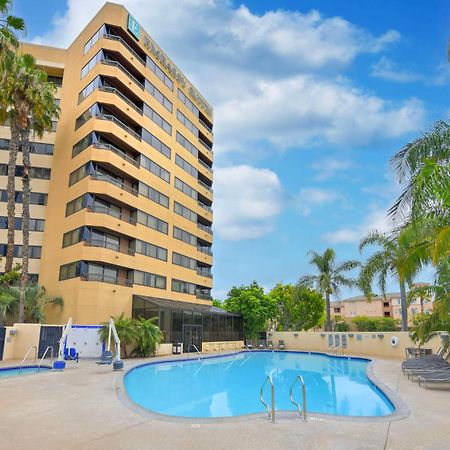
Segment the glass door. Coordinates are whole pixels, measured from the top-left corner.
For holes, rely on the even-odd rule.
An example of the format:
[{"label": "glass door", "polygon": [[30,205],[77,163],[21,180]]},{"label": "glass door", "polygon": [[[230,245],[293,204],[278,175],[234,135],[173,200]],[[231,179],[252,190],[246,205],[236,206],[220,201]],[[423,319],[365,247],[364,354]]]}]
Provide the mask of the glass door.
[{"label": "glass door", "polygon": [[196,325],[183,325],[183,351],[186,352],[190,351],[191,353],[196,352],[193,346],[194,344],[201,353],[202,350],[202,326]]}]

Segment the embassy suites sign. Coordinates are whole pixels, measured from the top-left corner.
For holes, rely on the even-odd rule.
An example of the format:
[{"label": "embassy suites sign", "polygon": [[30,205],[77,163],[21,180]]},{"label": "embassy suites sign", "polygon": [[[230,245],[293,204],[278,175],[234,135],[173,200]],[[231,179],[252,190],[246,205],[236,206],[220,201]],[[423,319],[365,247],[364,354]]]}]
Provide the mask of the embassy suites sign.
[{"label": "embassy suites sign", "polygon": [[[183,89],[187,89],[189,95],[196,104],[208,117],[212,118],[212,108],[204,99],[201,95],[186,79],[176,66],[171,61],[155,42],[145,33],[143,39],[143,45],[159,62],[171,75],[179,84]],[[138,41],[141,37],[141,27],[131,14],[128,15],[128,29]]]}]

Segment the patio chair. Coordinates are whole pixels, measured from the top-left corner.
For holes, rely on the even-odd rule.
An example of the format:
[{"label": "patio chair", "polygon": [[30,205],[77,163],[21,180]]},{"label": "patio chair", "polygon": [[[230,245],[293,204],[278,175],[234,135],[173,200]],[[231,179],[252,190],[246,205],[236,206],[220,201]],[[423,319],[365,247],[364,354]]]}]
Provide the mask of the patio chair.
[{"label": "patio chair", "polygon": [[111,364],[113,360],[113,355],[111,351],[105,350],[107,351],[103,351],[101,355],[101,359],[96,361],[96,364],[100,365],[104,365]]},{"label": "patio chair", "polygon": [[284,340],[279,340],[278,343],[278,349],[281,350],[285,350],[285,347]]},{"label": "patio chair", "polygon": [[425,385],[426,390],[428,387],[428,383],[445,384],[449,384],[450,386],[450,371],[448,370],[441,372],[437,371],[435,372],[431,372],[427,374],[423,374],[418,377],[420,387],[423,382]]},{"label": "patio chair", "polygon": [[252,348],[253,350],[253,346],[251,341],[245,341],[245,347],[246,347],[251,350]]},{"label": "patio chair", "polygon": [[258,343],[258,347],[259,349],[263,349],[266,348],[265,341],[263,340],[259,340]]},{"label": "patio chair", "polygon": [[75,348],[65,348],[64,351],[64,358],[66,361],[69,360],[76,361],[78,364],[79,354]]},{"label": "patio chair", "polygon": [[267,340],[267,347],[268,349],[272,349],[274,348],[273,343],[273,342],[269,340],[268,342]]}]

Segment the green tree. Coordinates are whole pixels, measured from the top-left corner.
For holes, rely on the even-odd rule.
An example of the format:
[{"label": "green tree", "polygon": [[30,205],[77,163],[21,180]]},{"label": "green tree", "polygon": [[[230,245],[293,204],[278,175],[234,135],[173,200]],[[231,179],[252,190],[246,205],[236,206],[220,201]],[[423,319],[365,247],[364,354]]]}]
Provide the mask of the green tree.
[{"label": "green tree", "polygon": [[400,290],[402,321],[402,330],[406,331],[408,327],[406,285],[411,286],[414,278],[421,268],[425,260],[425,252],[423,248],[417,245],[417,236],[414,229],[410,227],[402,231],[397,238],[390,237],[377,231],[373,231],[361,240],[359,248],[361,252],[369,245],[376,245],[382,248],[368,258],[361,270],[358,284],[369,299],[373,296],[372,285],[375,277],[377,277],[377,284],[384,297],[386,293],[386,284],[389,277],[394,277],[399,281]]},{"label": "green tree", "polygon": [[276,305],[277,309],[277,315],[276,319],[277,325],[277,329],[284,331],[291,329],[292,325],[292,313],[293,303],[292,299],[293,285],[289,284],[285,285],[281,283],[277,283],[275,287],[268,293],[269,297],[273,300]]},{"label": "green tree", "polygon": [[258,333],[267,329],[268,322],[272,321],[276,318],[277,312],[276,302],[269,296],[265,293],[263,288],[259,286],[255,280],[251,285],[247,286],[233,287],[229,292],[227,297],[224,302],[224,306],[227,311],[242,314],[244,325],[244,334],[247,339],[253,339],[257,338]]},{"label": "green tree", "polygon": [[308,330],[322,325],[326,316],[325,307],[326,309],[326,303],[322,294],[316,290],[308,288],[304,284],[298,283],[292,291],[292,326],[294,330]]},{"label": "green tree", "polygon": [[19,43],[17,38],[16,33],[25,29],[25,24],[22,18],[11,15],[10,13],[12,6],[12,0],[0,0],[0,60],[4,56],[6,52],[11,50],[17,47]]},{"label": "green tree", "polygon": [[337,265],[336,262],[336,253],[332,248],[327,248],[322,255],[314,251],[310,251],[308,254],[310,257],[310,264],[314,265],[318,271],[318,275],[308,275],[301,277],[299,282],[311,287],[314,286],[321,294],[325,296],[326,302],[326,320],[325,329],[330,332],[332,327],[331,323],[330,300],[331,295],[339,295],[341,286],[353,287],[357,284],[354,279],[345,276],[345,273],[350,271],[360,266],[359,262],[355,260],[349,260]]},{"label": "green tree", "polygon": [[137,321],[137,326],[138,330],[136,342],[136,348],[135,350],[139,357],[147,357],[155,354],[156,347],[158,343],[160,343],[163,338],[163,334],[157,324],[155,322],[159,319],[156,317],[149,319],[145,319],[141,317]]},{"label": "green tree", "polygon": [[2,88],[2,97],[9,102],[8,115],[11,132],[11,136],[9,148],[8,181],[7,185],[8,197],[8,239],[5,272],[10,271],[12,267],[14,244],[15,210],[15,175],[17,155],[20,145],[23,155],[23,174],[22,178],[23,190],[22,207],[23,211],[22,230],[23,239],[22,250],[21,297],[19,305],[19,322],[23,322],[24,314],[25,289],[28,282],[29,250],[29,221],[30,217],[29,208],[31,187],[30,182],[30,137],[31,133],[41,137],[45,131],[51,131],[53,119],[57,118],[59,110],[55,97],[56,89],[55,85],[47,81],[47,74],[36,66],[34,58],[30,55],[26,54],[7,58],[4,67],[7,76]]}]

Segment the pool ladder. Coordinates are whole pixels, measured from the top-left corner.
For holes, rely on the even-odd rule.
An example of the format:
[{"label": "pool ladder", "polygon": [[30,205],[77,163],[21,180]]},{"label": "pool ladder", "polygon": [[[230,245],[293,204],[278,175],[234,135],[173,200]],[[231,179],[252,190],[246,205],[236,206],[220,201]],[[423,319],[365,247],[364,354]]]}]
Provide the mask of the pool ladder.
[{"label": "pool ladder", "polygon": [[35,350],[34,363],[35,365],[37,358],[38,350],[37,346],[30,346],[27,351],[20,365],[19,372],[21,372],[22,367],[24,363],[28,357],[29,353],[34,349]]},{"label": "pool ladder", "polygon": [[48,346],[44,352],[43,356],[42,356],[38,365],[38,372],[41,367],[43,361],[47,354],[48,350],[51,350],[50,357],[50,363],[53,368],[53,346]]},{"label": "pool ladder", "polygon": [[190,349],[193,347],[199,356],[199,359],[203,360],[203,356],[201,352],[199,350],[196,345],[191,343],[190,345],[189,343],[187,350],[188,358],[190,358]]},{"label": "pool ladder", "polygon": [[341,344],[339,345],[332,345],[328,347],[329,352],[334,354],[336,356],[340,351],[341,357],[343,354],[343,348]]},{"label": "pool ladder", "polygon": [[[302,376],[298,375],[294,380],[290,388],[290,400],[296,407],[300,416],[305,422],[307,419],[306,390],[304,380]],[[260,389],[260,400],[263,405],[266,408],[269,420],[275,423],[275,388],[274,383],[272,378],[269,374],[265,379]],[[297,382],[300,382],[302,386],[302,395],[303,409],[301,406],[294,398],[294,388]],[[265,385],[269,382],[271,389],[271,406],[265,401],[263,393]]]}]

